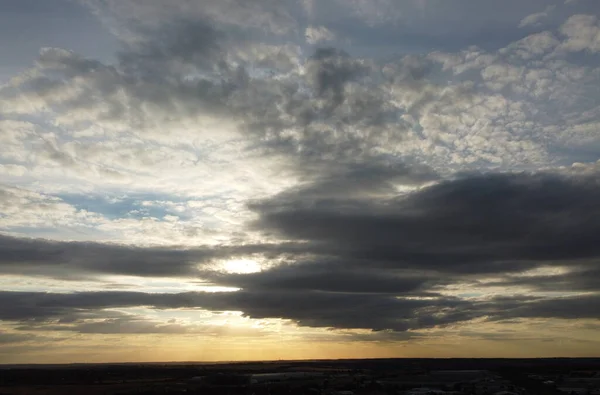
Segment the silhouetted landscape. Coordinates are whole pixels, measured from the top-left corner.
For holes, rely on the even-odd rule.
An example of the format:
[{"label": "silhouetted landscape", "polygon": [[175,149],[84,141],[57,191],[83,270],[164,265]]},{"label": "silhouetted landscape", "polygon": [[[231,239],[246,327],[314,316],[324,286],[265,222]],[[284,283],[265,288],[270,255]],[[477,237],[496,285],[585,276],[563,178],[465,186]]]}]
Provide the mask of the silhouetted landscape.
[{"label": "silhouetted landscape", "polygon": [[114,364],[84,364],[45,366],[4,366],[0,372],[0,394],[122,394],[304,394],[412,394],[519,395],[600,394],[600,359],[389,359],[250,362],[207,364],[190,363]]}]

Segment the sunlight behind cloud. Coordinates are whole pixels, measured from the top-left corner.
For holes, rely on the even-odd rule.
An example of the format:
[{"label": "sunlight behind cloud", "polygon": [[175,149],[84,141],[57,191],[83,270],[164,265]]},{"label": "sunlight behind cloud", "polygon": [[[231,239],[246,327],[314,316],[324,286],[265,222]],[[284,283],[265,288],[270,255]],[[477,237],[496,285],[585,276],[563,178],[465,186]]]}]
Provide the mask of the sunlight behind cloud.
[{"label": "sunlight behind cloud", "polygon": [[261,267],[256,261],[248,259],[237,259],[233,260],[230,260],[224,263],[223,266],[224,270],[230,273],[244,274],[260,272],[261,271]]}]

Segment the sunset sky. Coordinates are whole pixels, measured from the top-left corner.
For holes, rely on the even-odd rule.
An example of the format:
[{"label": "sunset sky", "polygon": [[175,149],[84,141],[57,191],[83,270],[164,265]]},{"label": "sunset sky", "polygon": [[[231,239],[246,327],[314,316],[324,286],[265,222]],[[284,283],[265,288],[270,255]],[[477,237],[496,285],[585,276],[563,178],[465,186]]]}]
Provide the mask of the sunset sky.
[{"label": "sunset sky", "polygon": [[0,363],[33,363],[397,357],[511,357],[600,356],[600,1],[588,0],[6,0],[0,2]]}]

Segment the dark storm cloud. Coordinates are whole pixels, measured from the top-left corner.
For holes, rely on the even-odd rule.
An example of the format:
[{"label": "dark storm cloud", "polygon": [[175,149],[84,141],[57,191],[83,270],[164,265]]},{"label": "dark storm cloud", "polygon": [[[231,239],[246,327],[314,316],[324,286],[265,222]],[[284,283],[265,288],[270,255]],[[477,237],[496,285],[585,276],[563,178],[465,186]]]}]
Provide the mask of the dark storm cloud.
[{"label": "dark storm cloud", "polygon": [[0,319],[9,321],[58,322],[78,322],[91,312],[90,319],[102,314],[96,310],[144,306],[160,309],[195,308],[222,311],[241,311],[247,316],[253,318],[279,318],[290,319],[303,326],[354,329],[392,330],[401,331],[446,324],[471,318],[473,314],[467,311],[468,302],[450,298],[429,300],[401,299],[386,295],[314,292],[274,291],[240,291],[236,292],[212,293],[152,294],[129,292],[107,292],[62,294],[1,292],[0,299],[3,303],[0,309]]},{"label": "dark storm cloud", "polygon": [[290,319],[304,326],[355,329],[389,330],[402,331],[434,326],[469,319],[469,314],[461,309],[467,302],[450,299],[427,300],[401,299],[395,297],[370,294],[356,294],[309,292],[272,292],[232,293],[226,296],[229,302],[247,315],[254,318],[271,318],[276,317]]},{"label": "dark storm cloud", "polygon": [[[151,40],[143,41],[134,46],[129,52],[133,52],[137,53],[140,60],[152,60],[159,59],[164,60],[176,58],[186,61],[193,61],[196,56],[200,55],[207,59],[219,52],[219,41],[224,38],[224,33],[218,31],[209,21],[195,19],[197,20],[181,20],[173,22],[165,26],[161,26],[158,30],[151,30],[140,28],[140,33],[142,37],[150,37]],[[127,58],[127,53],[123,52],[121,55]]]},{"label": "dark storm cloud", "polygon": [[292,200],[301,201],[310,201],[322,199],[335,199],[341,197],[348,199],[361,199],[379,196],[387,196],[397,193],[396,185],[409,186],[417,186],[440,179],[438,175],[431,169],[423,165],[412,165],[374,160],[359,164],[348,164],[340,166],[331,165],[328,172],[323,172],[315,176],[304,184],[285,191],[279,198],[288,197]]},{"label": "dark storm cloud", "polygon": [[[126,45],[126,48],[119,53],[119,65],[125,75],[133,75],[147,79],[154,80],[159,79],[163,80],[176,79],[181,71],[173,67],[188,65],[197,70],[216,71],[225,66],[224,56],[230,37],[207,20],[189,20],[181,19],[157,28],[152,28],[141,26],[134,30],[140,39]],[[236,38],[241,41],[243,36]]]},{"label": "dark storm cloud", "polygon": [[[187,248],[177,246],[161,247],[138,247],[125,245],[90,242],[70,242],[39,239],[13,237],[0,234],[0,274],[17,274],[72,279],[86,278],[92,279],[99,274],[115,274],[148,277],[164,277],[199,276],[211,269],[217,261],[242,257],[254,254],[259,254],[267,258],[290,257],[298,257],[307,253],[307,243],[283,243],[233,245]],[[319,247],[315,245],[314,250],[318,251]]]},{"label": "dark storm cloud", "polygon": [[306,66],[310,82],[319,97],[326,98],[331,101],[330,106],[334,108],[340,105],[345,99],[344,92],[346,83],[357,77],[362,73],[367,73],[367,68],[360,61],[351,58],[348,54],[334,48],[318,48]]},{"label": "dark storm cloud", "polygon": [[531,174],[506,174],[473,175],[442,182],[394,199],[347,199],[342,192],[338,198],[305,200],[303,192],[285,194],[254,206],[261,216],[256,228],[272,231],[286,239],[319,242],[342,260],[348,258],[361,258],[374,267],[400,268],[417,268],[449,273],[478,274],[520,271],[546,263],[589,259],[600,256],[600,247],[596,236],[600,230],[600,210],[596,203],[600,197],[600,183],[597,175],[579,177],[547,173]]},{"label": "dark storm cloud", "polygon": [[[294,290],[363,293],[377,292],[397,294],[437,292],[440,286],[493,274],[515,273],[541,266],[569,266],[573,272],[552,276],[528,277],[508,277],[498,284],[527,286],[542,290],[595,290],[599,273],[596,264],[600,249],[595,236],[600,229],[600,212],[596,203],[600,197],[600,187],[596,175],[569,176],[552,173],[528,174],[480,174],[443,182],[391,199],[385,197],[392,187],[384,187],[383,197],[367,193],[376,187],[371,181],[351,185],[353,189],[342,188],[336,179],[324,178],[301,189],[290,190],[275,198],[252,206],[260,215],[256,228],[287,241],[277,243],[181,249],[175,248],[143,248],[97,243],[61,242],[0,236],[0,270],[4,273],[65,277],[98,273],[146,276],[191,276],[248,290]],[[287,264],[254,274],[242,275],[215,273],[210,265],[217,260],[254,255],[271,260],[283,259]]]},{"label": "dark storm cloud", "polygon": [[484,301],[470,301],[454,298],[404,299],[378,294],[360,294],[281,291],[246,291],[214,293],[151,294],[135,292],[84,292],[65,294],[0,292],[0,319],[16,323],[21,330],[50,329],[83,331],[87,333],[111,333],[117,331],[115,323],[128,323],[120,333],[149,333],[153,331],[182,332],[185,328],[158,324],[110,310],[116,308],[145,307],[159,309],[200,308],[215,311],[242,311],[245,316],[258,319],[273,318],[289,319],[302,326],[347,329],[391,330],[399,332],[434,327],[440,327],[479,318],[494,321],[509,320],[519,318],[600,319],[600,314],[595,307],[600,300],[598,295],[584,295],[566,298],[500,297]]},{"label": "dark storm cloud", "polygon": [[[401,138],[409,128],[399,118],[396,110],[390,102],[390,92],[378,82],[370,78],[374,68],[364,60],[353,58],[335,49],[320,49],[305,63],[306,73],[296,78],[251,79],[246,86],[232,93],[227,103],[232,113],[244,120],[244,133],[256,143],[255,148],[269,155],[282,155],[293,161],[292,170],[302,174],[314,174],[316,168],[321,173],[349,164],[364,164],[370,166],[382,159],[371,149],[378,144],[378,139]],[[367,133],[372,136],[372,141],[364,138]]]},{"label": "dark storm cloud", "polygon": [[274,291],[312,291],[362,293],[377,293],[394,295],[403,294],[427,294],[423,290],[436,283],[444,283],[442,279],[425,277],[416,273],[394,272],[372,268],[353,268],[338,262],[330,262],[323,260],[280,265],[260,272],[248,274],[232,274],[215,272],[202,274],[203,276],[218,284],[251,290]]},{"label": "dark storm cloud", "polygon": [[205,263],[219,255],[218,250],[195,250],[156,248],[145,248],[87,242],[60,242],[37,239],[24,239],[0,235],[0,273],[20,273],[32,275],[47,275],[61,277],[67,277],[74,275],[97,273],[145,276],[168,276],[189,275],[195,271],[194,266],[199,263]]}]

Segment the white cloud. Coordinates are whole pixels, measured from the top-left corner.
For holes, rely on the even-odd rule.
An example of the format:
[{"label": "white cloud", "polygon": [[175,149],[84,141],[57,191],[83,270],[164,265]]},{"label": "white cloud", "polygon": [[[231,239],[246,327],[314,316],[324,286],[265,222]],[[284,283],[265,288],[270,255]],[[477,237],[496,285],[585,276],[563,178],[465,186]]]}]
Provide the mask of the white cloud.
[{"label": "white cloud", "polygon": [[513,43],[499,51],[502,55],[507,55],[511,57],[518,57],[524,60],[529,60],[547,54],[557,47],[561,42],[550,32],[546,31],[539,33],[533,34]]},{"label": "white cloud", "polygon": [[549,17],[549,16],[554,10],[557,6],[552,5],[547,7],[544,11],[537,13],[532,14],[524,18],[520,21],[519,26],[521,28],[529,26],[535,26],[540,25],[543,20]]},{"label": "white cloud", "polygon": [[310,44],[315,44],[326,41],[333,41],[335,38],[335,36],[330,30],[323,26],[310,26],[306,28],[305,33],[306,41]]},{"label": "white cloud", "polygon": [[83,231],[88,228],[98,225],[104,221],[103,217],[95,213],[90,212],[86,210],[78,210],[60,199],[55,197],[39,193],[18,188],[5,187],[1,187],[0,192],[0,214],[3,216],[2,225],[3,230],[14,228],[65,228],[70,229],[79,228]]},{"label": "white cloud", "polygon": [[586,50],[592,52],[600,52],[600,24],[597,17],[593,15],[587,15],[579,14],[571,17],[561,26],[560,30],[563,35],[567,37],[566,41],[561,45],[561,49],[568,51],[576,52]]},{"label": "white cloud", "polygon": [[3,174],[7,176],[12,176],[19,177],[23,176],[27,173],[27,169],[25,166],[12,164],[8,164],[6,165],[0,164],[0,174]]}]

